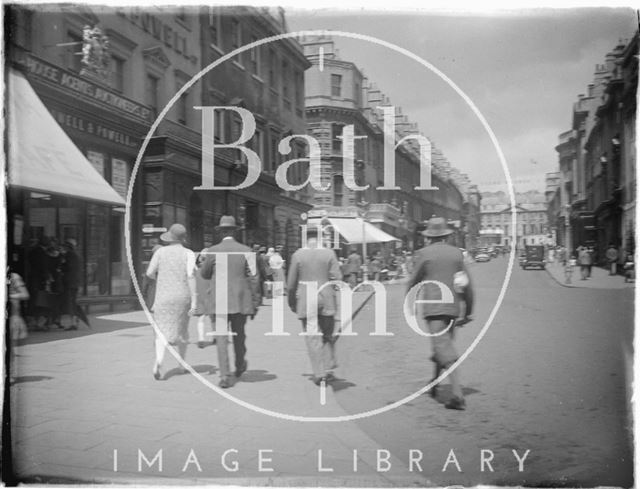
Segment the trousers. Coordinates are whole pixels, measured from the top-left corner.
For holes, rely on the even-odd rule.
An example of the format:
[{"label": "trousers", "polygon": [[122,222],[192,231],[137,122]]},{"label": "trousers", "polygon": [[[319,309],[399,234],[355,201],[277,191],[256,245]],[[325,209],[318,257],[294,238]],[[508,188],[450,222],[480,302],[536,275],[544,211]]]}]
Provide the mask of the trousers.
[{"label": "trousers", "polygon": [[312,325],[308,318],[302,318],[302,327],[305,334],[309,328],[309,333],[318,332],[321,334],[310,334],[305,336],[305,340],[312,367],[314,377],[319,378],[325,377],[329,373],[337,366],[335,354],[335,343],[338,337],[333,335],[335,322],[334,316],[317,315],[317,327]]},{"label": "trousers", "polygon": [[[245,328],[247,316],[239,313],[234,313],[227,315],[228,324],[232,333],[236,333],[232,337],[234,352],[234,361],[236,370],[243,370],[247,349],[245,343],[246,339]],[[231,377],[230,367],[228,345],[228,340],[224,336],[219,338],[216,343],[218,359],[220,371],[220,378],[225,379]],[[210,317],[213,325],[216,319],[215,314]]]}]

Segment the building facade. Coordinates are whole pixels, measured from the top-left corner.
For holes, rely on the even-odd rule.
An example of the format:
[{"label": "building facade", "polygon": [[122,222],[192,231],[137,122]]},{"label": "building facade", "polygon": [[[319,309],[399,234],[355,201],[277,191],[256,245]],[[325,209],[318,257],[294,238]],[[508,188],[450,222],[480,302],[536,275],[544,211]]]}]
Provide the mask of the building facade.
[{"label": "building facade", "polygon": [[[285,32],[286,26],[283,10],[260,8],[217,8],[113,7],[58,5],[32,7],[25,5],[7,8],[11,31],[6,50],[12,69],[26,78],[36,95],[85,160],[120,197],[112,205],[53,189],[10,186],[9,202],[11,255],[26,274],[28,249],[42,236],[77,240],[83,269],[80,302],[91,312],[135,307],[138,303],[132,287],[125,245],[124,201],[131,186],[131,252],[138,279],[163,229],[178,221],[189,231],[189,246],[196,251],[217,240],[214,228],[222,214],[233,214],[244,226],[242,238],[250,244],[285,245],[289,253],[299,245],[300,214],[311,207],[306,191],[284,192],[275,183],[274,171],[283,161],[305,155],[306,148],[296,140],[292,151],[280,153],[277,146],[284,136],[306,133],[304,106],[304,71],[309,64],[294,39],[265,45],[245,52],[219,66],[174,97],[198,73],[222,55],[255,40]],[[246,145],[259,155],[262,169],[255,185],[241,190],[204,189],[202,159],[203,106],[242,107],[254,114],[257,129]],[[238,185],[246,175],[246,160],[238,150],[218,150],[215,154],[215,186]],[[212,137],[217,145],[237,141],[242,122],[231,109],[216,110]],[[134,180],[134,164],[147,134],[148,142]],[[290,171],[289,182],[302,181],[301,170]],[[149,132],[158,115],[164,115],[153,133]],[[43,154],[40,164],[47,165],[47,154]]]},{"label": "building facade", "polygon": [[612,51],[606,55],[604,63],[596,65],[593,82],[589,84],[587,94],[579,96],[573,108],[572,129],[560,135],[557,147],[561,177],[559,193],[554,204],[557,208],[556,229],[565,236],[564,243],[570,250],[583,243],[595,247],[595,258],[598,263],[604,263],[606,249],[611,243],[619,248],[621,257],[627,252],[633,252],[635,248],[635,114],[636,107],[638,34],[630,40],[620,41]]},{"label": "building facade", "polygon": [[[301,41],[311,66],[306,72],[306,107],[308,134],[318,140],[322,153],[322,180],[332,185],[325,191],[315,190],[312,202],[316,208],[336,208],[346,207],[366,209],[366,219],[384,231],[400,239],[403,247],[413,249],[422,246],[420,231],[424,228],[424,221],[434,215],[444,217],[457,229],[456,238],[463,243],[462,230],[464,196],[454,179],[454,171],[439,150],[431,145],[432,170],[432,183],[438,190],[414,190],[420,179],[420,144],[415,136],[424,137],[402,112],[401,108],[392,106],[389,100],[362,72],[354,63],[340,59],[336,51],[334,41],[329,37],[309,37]],[[385,119],[393,122],[394,131],[396,182],[399,189],[389,190],[380,189],[384,184],[384,129]],[[368,187],[360,191],[345,185],[345,163],[353,158],[354,180],[350,186]],[[343,130],[353,125],[353,140],[343,139]]]},{"label": "building facade", "polygon": [[[547,212],[544,195],[537,191],[529,191],[516,194],[516,227],[514,231],[512,220],[512,208],[508,195],[502,191],[482,193],[480,236],[484,237],[484,245],[491,244],[497,244],[503,246],[511,246],[514,232],[516,237],[516,247],[521,248],[527,245],[549,245],[549,230]],[[492,243],[486,243],[488,238]]]}]

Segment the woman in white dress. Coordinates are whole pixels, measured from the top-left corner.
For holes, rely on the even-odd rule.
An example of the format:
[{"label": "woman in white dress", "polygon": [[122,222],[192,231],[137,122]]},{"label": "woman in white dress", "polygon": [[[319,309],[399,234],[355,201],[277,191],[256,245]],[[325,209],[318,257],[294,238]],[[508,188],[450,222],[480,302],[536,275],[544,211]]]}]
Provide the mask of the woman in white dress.
[{"label": "woman in white dress", "polygon": [[162,377],[160,370],[164,357],[167,343],[177,346],[180,357],[184,360],[188,341],[188,333],[189,315],[195,311],[197,303],[195,276],[195,253],[183,246],[186,241],[186,228],[180,224],[173,224],[168,231],[161,235],[160,239],[168,245],[159,249],[153,254],[146,273],[148,277],[156,279],[155,299],[152,308],[154,321],[157,328],[155,342],[155,360],[153,368],[153,377],[159,381]]}]

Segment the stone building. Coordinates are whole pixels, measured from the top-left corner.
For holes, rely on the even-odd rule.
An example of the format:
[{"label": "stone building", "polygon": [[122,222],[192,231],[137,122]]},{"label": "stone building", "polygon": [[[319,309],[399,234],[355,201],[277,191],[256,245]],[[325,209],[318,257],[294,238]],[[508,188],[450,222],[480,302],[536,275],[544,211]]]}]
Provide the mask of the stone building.
[{"label": "stone building", "polygon": [[[323,153],[322,164],[322,176],[332,186],[326,191],[314,191],[312,203],[318,208],[350,208],[352,212],[357,212],[357,206],[366,203],[366,219],[386,232],[402,240],[403,246],[412,249],[422,245],[420,233],[425,220],[435,214],[446,218],[459,230],[458,235],[461,242],[463,195],[453,178],[453,170],[443,154],[429,142],[433,167],[431,184],[439,190],[413,190],[420,180],[419,154],[420,146],[416,139],[409,137],[395,149],[396,184],[400,189],[388,190],[380,189],[384,184],[384,120],[392,121],[395,129],[393,139],[395,145],[408,136],[420,135],[417,126],[376,87],[353,62],[341,59],[331,37],[309,37],[301,41],[311,66],[306,72],[306,108],[308,133],[319,141]],[[367,190],[354,190],[345,185],[344,164],[352,156],[354,167],[354,183],[358,186],[368,186]],[[353,139],[350,143],[342,138],[344,128],[353,124]]]},{"label": "stone building", "polygon": [[[33,136],[10,155],[9,168],[23,170],[11,173],[9,199],[11,258],[27,274],[26,254],[35,241],[44,236],[76,240],[83,268],[80,302],[92,312],[136,306],[138,302],[131,284],[125,242],[125,199],[131,186],[130,219],[131,255],[139,277],[162,230],[175,222],[183,223],[189,231],[189,246],[196,251],[217,239],[213,230],[222,213],[233,214],[244,226],[244,240],[267,245],[283,244],[291,250],[299,246],[299,214],[311,208],[306,191],[285,193],[275,184],[274,169],[286,159],[302,155],[306,149],[298,144],[290,155],[276,151],[281,137],[305,133],[304,110],[304,70],[310,65],[294,39],[262,45],[221,64],[176,97],[177,93],[207,66],[222,55],[255,40],[286,32],[283,10],[259,8],[225,8],[109,7],[53,4],[45,6],[11,6],[6,10],[10,31],[6,51],[10,67],[8,98],[12,105],[11,134],[23,139],[35,129],[24,124],[33,110],[44,110],[36,128],[44,134],[60,134],[46,145]],[[203,112],[198,106],[244,107],[254,115],[257,127],[248,144],[260,157],[263,168],[256,183],[245,190],[196,189],[203,184]],[[246,174],[246,163],[239,151],[219,150],[215,155],[215,185],[238,185]],[[229,110],[217,110],[212,137],[217,144],[233,142],[238,137],[241,121]],[[149,139],[137,169],[133,167],[147,135]],[[153,122],[161,114],[165,115],[150,134]],[[36,180],[29,175],[51,175]],[[290,181],[303,177],[292,174]]]},{"label": "stone building", "polygon": [[596,65],[593,82],[589,84],[586,95],[580,94],[573,108],[572,129],[561,134],[556,149],[558,153],[561,181],[557,207],[557,232],[565,236],[564,242],[568,248],[573,249],[580,244],[589,244],[596,248],[596,260],[603,263],[605,250],[609,244],[615,244],[623,253],[635,250],[635,113],[636,107],[638,34],[629,41],[621,41],[605,58],[605,63]]}]

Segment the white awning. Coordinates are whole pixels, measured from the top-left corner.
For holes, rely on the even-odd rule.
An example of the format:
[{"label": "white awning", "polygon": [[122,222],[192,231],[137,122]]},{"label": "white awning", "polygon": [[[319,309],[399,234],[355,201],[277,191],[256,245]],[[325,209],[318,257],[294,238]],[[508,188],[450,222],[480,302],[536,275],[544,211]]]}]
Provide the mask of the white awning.
[{"label": "white awning", "polygon": [[8,128],[8,184],[42,192],[67,195],[83,199],[121,206],[125,204],[122,198],[97,171],[58,124],[37,95],[25,77],[17,71],[10,69],[7,82]]},{"label": "white awning", "polygon": [[343,236],[348,243],[353,244],[363,242],[363,235],[366,243],[382,243],[400,240],[367,222],[359,218],[327,218],[333,227],[338,230],[339,234]]}]

